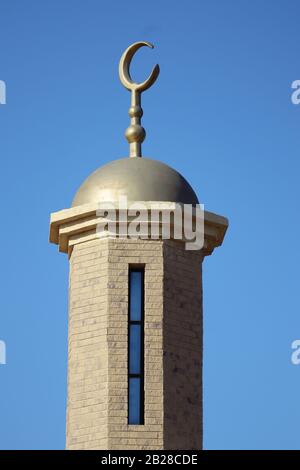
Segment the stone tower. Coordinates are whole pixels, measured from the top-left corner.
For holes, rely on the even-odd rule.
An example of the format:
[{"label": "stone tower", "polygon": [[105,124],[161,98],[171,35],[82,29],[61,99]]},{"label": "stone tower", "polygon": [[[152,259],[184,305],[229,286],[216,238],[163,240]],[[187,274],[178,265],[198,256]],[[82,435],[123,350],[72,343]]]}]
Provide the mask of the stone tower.
[{"label": "stone tower", "polygon": [[[50,241],[57,244],[60,251],[68,254],[70,262],[69,295],[69,331],[67,423],[67,449],[134,449],[138,450],[159,449],[185,450],[202,449],[202,260],[222,243],[228,223],[226,218],[205,211],[203,219],[203,241],[198,249],[187,249],[186,233],[175,234],[176,210],[192,206],[191,218],[194,228],[197,215],[198,199],[190,185],[177,171],[158,161],[141,157],[141,144],[146,134],[141,125],[141,92],[149,88],[158,76],[159,68],[155,67],[147,80],[139,85],[130,78],[129,65],[135,51],[142,46],[153,46],[145,42],[138,42],[129,47],[122,56],[120,63],[120,77],[123,84],[132,94],[130,110],[131,124],[125,133],[130,145],[130,158],[115,160],[92,173],[77,191],[71,208],[51,214]],[[139,234],[131,236],[130,228],[137,227],[132,214],[119,205],[125,199],[129,205],[134,203],[134,210],[139,216]],[[150,212],[158,215],[153,224],[149,222]],[[156,231],[154,237],[150,229],[154,227]]]}]

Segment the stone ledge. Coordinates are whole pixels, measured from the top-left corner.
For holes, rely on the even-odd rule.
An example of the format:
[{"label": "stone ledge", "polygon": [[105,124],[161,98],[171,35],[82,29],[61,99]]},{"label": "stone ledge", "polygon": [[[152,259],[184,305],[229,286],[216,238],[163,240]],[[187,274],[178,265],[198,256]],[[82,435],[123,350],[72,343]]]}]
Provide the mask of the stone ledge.
[{"label": "stone ledge", "polygon": [[[62,210],[52,213],[50,221],[50,242],[58,245],[60,252],[68,253],[70,257],[74,245],[97,239],[108,238],[120,238],[117,234],[106,231],[99,232],[97,228],[101,222],[109,222],[108,218],[101,217],[97,216],[98,204],[93,203]],[[210,255],[214,249],[222,244],[228,225],[228,220],[224,217],[208,211],[204,211],[204,246],[202,249],[205,256]],[[134,209],[138,211],[140,206],[141,210],[145,208],[159,211],[162,214],[167,214],[175,210],[179,205],[172,202],[153,202],[148,202],[135,203]],[[135,217],[126,219],[124,222],[116,222],[117,230],[121,225],[130,223]],[[161,220],[157,224],[160,235],[157,239],[161,239],[161,232],[165,223]],[[195,221],[196,213],[194,208],[193,213],[193,222]],[[183,242],[189,241],[184,238],[176,241]],[[111,209],[108,203],[107,210]],[[104,210],[104,204],[100,207]],[[146,243],[148,239],[143,238]]]}]

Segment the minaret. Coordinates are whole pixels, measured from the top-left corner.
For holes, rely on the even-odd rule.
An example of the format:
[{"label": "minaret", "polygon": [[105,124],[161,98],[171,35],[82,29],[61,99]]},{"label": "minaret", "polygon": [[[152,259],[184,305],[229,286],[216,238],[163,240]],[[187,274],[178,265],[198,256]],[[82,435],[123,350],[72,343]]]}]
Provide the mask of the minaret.
[{"label": "minaret", "polygon": [[[199,201],[191,186],[177,171],[158,161],[142,157],[141,146],[146,133],[141,124],[141,93],[154,83],[159,73],[158,64],[154,67],[148,79],[141,83],[132,82],[129,70],[131,61],[136,50],[143,46],[154,47],[148,42],[139,42],[130,46],[121,57],[119,71],[121,83],[131,92],[130,125],[125,134],[130,146],[130,157],[112,161],[92,173],[77,191],[71,207],[51,214],[50,241],[57,244],[61,252],[68,254],[70,265],[69,288],[68,383],[66,449],[139,450],[154,449],[191,450],[202,449],[202,264],[204,257],[211,254],[216,247],[221,245],[228,225],[227,218],[203,210],[202,242],[189,250],[187,242],[190,238],[183,229],[178,231],[176,211],[181,214],[191,206],[190,219],[195,228],[199,212]],[[129,204],[131,212],[126,211]]]}]

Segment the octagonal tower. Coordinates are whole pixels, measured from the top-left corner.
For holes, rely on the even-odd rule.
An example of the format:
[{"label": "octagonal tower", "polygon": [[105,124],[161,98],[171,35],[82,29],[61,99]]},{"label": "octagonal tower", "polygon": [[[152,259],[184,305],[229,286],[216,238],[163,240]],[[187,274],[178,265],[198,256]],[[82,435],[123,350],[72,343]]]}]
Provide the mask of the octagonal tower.
[{"label": "octagonal tower", "polygon": [[[131,91],[130,126],[125,133],[130,146],[130,158],[112,161],[91,174],[77,191],[71,208],[51,214],[50,242],[58,244],[60,251],[68,254],[70,262],[69,295],[69,330],[67,423],[67,449],[129,449],[133,450],[163,449],[184,450],[202,449],[202,260],[222,243],[228,224],[227,218],[205,211],[202,215],[202,240],[197,248],[187,249],[187,236],[185,230],[177,231],[175,213],[183,214],[186,207],[190,206],[189,218],[195,229],[199,207],[198,198],[188,182],[176,171],[163,163],[141,157],[141,145],[146,133],[141,125],[141,93],[152,85],[158,76],[159,68],[155,67],[147,80],[140,84],[133,82],[129,72],[129,65],[135,51],[142,46],[154,46],[145,42],[138,42],[129,47],[122,56],[120,63],[120,79],[124,86]],[[119,205],[121,201],[133,206],[139,217],[139,224],[135,223],[133,215]],[[138,225],[139,229],[133,236],[129,229]],[[157,219],[149,219],[154,210]]]}]

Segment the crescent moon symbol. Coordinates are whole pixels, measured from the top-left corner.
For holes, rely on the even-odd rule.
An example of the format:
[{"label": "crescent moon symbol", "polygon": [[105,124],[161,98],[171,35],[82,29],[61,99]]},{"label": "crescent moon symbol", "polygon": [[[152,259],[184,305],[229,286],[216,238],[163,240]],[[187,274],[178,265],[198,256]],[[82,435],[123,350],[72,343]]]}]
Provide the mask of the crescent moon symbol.
[{"label": "crescent moon symbol", "polygon": [[133,81],[130,75],[130,64],[133,57],[136,51],[141,47],[146,46],[151,48],[155,47],[151,43],[142,41],[133,44],[128,47],[123,54],[120,60],[119,67],[119,74],[120,80],[125,88],[131,91],[144,91],[151,87],[156,80],[159,74],[160,69],[157,63],[152,70],[150,75],[144,82],[138,83]]}]

